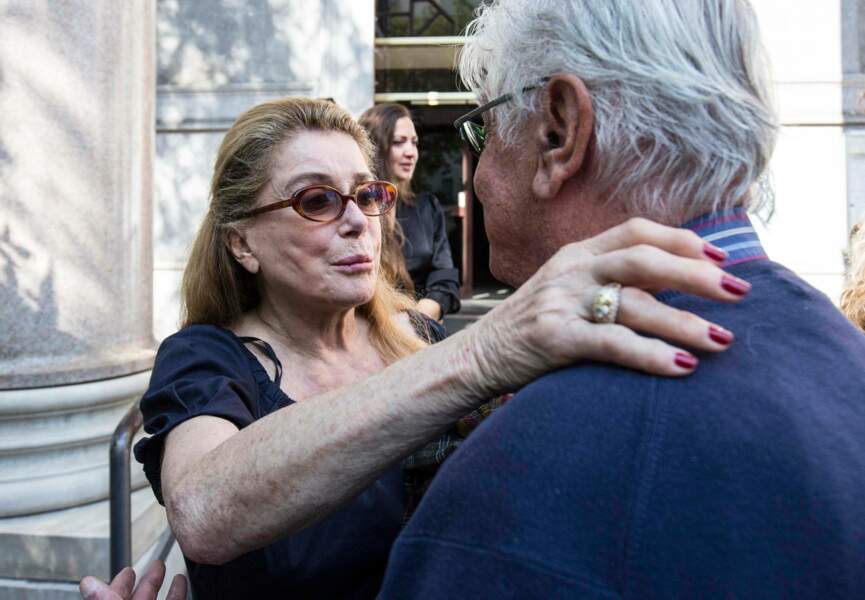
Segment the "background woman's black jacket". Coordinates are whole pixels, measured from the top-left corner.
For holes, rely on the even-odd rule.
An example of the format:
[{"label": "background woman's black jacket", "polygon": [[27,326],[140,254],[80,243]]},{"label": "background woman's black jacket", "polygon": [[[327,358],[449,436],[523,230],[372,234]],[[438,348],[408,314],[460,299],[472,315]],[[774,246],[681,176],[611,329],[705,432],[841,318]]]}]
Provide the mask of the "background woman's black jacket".
[{"label": "background woman's black jacket", "polygon": [[437,198],[429,193],[420,193],[415,198],[412,205],[402,202],[397,206],[397,218],[403,230],[405,238],[403,249],[407,269],[413,281],[418,299],[427,298],[434,300],[441,306],[442,316],[458,311],[460,307],[459,294],[459,272],[454,266],[446,232],[444,212]]}]

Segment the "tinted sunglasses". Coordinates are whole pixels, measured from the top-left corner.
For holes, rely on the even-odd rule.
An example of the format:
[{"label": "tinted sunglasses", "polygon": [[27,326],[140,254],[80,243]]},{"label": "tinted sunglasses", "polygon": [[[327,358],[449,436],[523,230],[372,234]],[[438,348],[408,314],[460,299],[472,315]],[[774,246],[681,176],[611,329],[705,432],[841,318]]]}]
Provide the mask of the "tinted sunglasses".
[{"label": "tinted sunglasses", "polygon": [[379,216],[389,211],[395,205],[397,197],[397,189],[394,184],[384,181],[368,181],[358,185],[353,194],[343,194],[331,186],[320,184],[307,186],[294,193],[291,197],[253,209],[242,214],[239,218],[248,218],[264,213],[288,207],[293,208],[301,217],[318,222],[329,222],[338,219],[343,215],[350,200],[355,202],[362,213],[368,216]]},{"label": "tinted sunglasses", "polygon": [[[481,118],[482,114],[512,99],[514,95],[509,93],[499,97],[474,109],[456,120],[454,125],[462,142],[466,148],[476,156],[479,157],[485,147],[486,129]],[[520,93],[525,93],[542,87],[550,78],[542,78],[537,84],[523,88]]]}]

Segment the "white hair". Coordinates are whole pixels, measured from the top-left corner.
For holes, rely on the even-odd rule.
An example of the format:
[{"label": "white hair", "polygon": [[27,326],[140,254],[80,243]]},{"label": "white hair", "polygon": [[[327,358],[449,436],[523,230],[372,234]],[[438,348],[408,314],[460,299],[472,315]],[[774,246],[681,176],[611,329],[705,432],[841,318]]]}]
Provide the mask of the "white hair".
[{"label": "white hair", "polygon": [[526,117],[539,109],[538,93],[522,91],[557,73],[573,73],[584,82],[591,96],[595,119],[592,156],[589,166],[592,185],[610,201],[623,202],[630,212],[664,221],[676,217],[690,218],[716,210],[744,204],[754,211],[771,202],[771,188],[763,181],[756,185],[766,169],[773,150],[777,131],[777,121],[770,98],[768,70],[755,16],[746,0],[493,0],[479,9],[477,18],[469,25],[459,65],[462,81],[484,101],[510,92],[514,99],[495,109],[495,132],[506,144],[512,145]]}]

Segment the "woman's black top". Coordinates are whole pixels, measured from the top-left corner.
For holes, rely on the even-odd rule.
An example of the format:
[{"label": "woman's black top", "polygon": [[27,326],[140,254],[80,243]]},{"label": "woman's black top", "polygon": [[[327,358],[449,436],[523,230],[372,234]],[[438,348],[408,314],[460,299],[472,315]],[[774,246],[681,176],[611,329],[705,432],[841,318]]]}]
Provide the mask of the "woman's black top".
[{"label": "woman's black top", "polygon": [[[404,510],[404,492],[400,468],[395,465],[344,508],[300,532],[218,566],[198,564],[187,559],[187,568],[196,600],[219,598],[311,598],[366,599],[375,597],[380,586],[389,551],[402,525]],[[162,503],[160,471],[162,446],[167,435],[176,425],[196,416],[210,415],[229,420],[241,429],[274,411],[295,403],[279,388],[282,367],[269,345],[255,338],[240,338],[227,329],[210,325],[192,325],[163,340],[157,353],[149,388],[140,403],[148,436],[135,446],[135,458],[142,463],[157,499]],[[416,326],[431,342],[444,336],[440,325],[430,320],[413,315]],[[276,367],[276,378],[272,381],[262,365],[245,344],[254,344],[272,360]]]},{"label": "woman's black top", "polygon": [[403,249],[407,269],[414,283],[417,299],[428,298],[434,300],[441,306],[442,316],[458,311],[460,307],[459,294],[459,272],[454,266],[446,232],[444,212],[437,198],[429,193],[420,193],[415,198],[412,205],[401,201],[397,208],[397,218],[403,230],[405,238]]}]

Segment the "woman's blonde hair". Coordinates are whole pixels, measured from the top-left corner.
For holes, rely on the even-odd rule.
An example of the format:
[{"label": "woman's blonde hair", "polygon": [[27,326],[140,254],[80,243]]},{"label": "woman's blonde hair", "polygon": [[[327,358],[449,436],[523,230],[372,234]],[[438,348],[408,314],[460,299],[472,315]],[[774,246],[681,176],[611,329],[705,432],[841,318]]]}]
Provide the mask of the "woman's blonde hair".
[{"label": "woman's blonde hair", "polygon": [[[288,97],[257,105],[240,116],[225,135],[218,152],[211,183],[209,208],[194,242],[182,281],[182,327],[194,324],[228,326],[258,305],[261,299],[256,277],[236,262],[230,251],[227,238],[229,228],[240,220],[243,213],[254,207],[259,192],[268,181],[276,149],[299,132],[313,130],[345,133],[355,140],[369,164],[372,156],[372,146],[364,129],[343,109],[331,101],[294,97]],[[392,362],[423,347],[424,343],[401,328],[393,317],[414,308],[415,304],[409,297],[396,290],[387,278],[379,276],[372,300],[356,309],[370,322],[372,342],[386,363]]]},{"label": "woman's blonde hair", "polygon": [[840,305],[842,310],[852,322],[861,328],[865,330],[865,220],[854,226],[851,234],[850,255],[850,269],[847,283],[841,295]]}]

